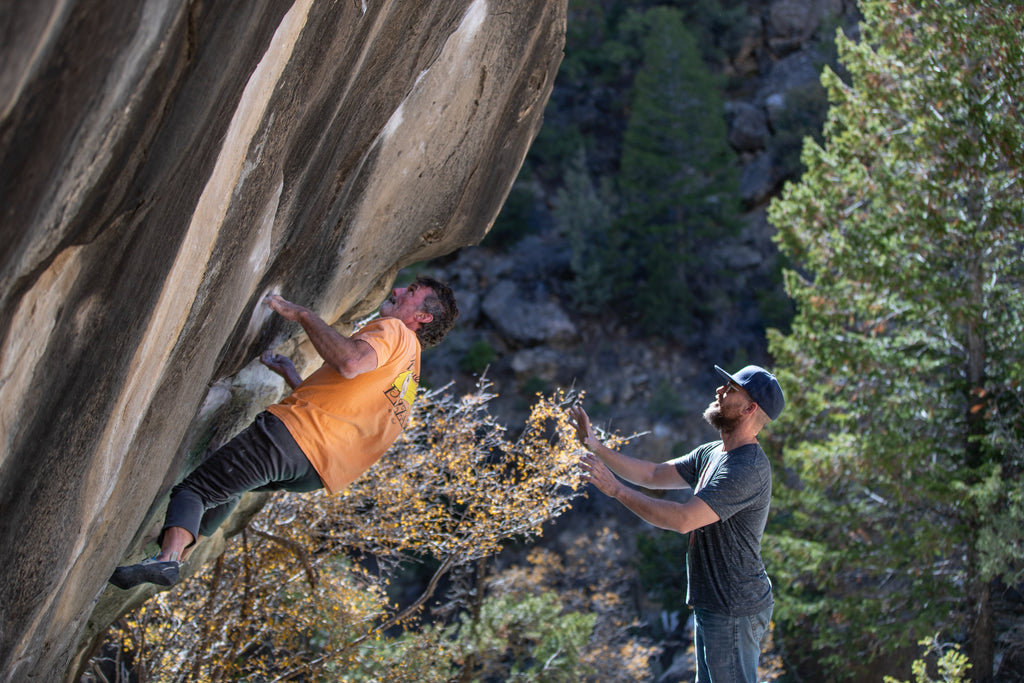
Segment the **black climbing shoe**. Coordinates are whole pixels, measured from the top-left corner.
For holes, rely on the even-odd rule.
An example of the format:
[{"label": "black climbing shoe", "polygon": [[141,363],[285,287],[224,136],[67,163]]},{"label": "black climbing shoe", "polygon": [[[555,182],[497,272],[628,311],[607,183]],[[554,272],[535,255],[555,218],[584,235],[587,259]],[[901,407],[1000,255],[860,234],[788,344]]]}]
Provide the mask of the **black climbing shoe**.
[{"label": "black climbing shoe", "polygon": [[143,583],[150,583],[165,586],[173,586],[178,582],[180,565],[179,561],[160,561],[150,558],[136,564],[117,567],[108,582],[122,589],[128,589]]}]

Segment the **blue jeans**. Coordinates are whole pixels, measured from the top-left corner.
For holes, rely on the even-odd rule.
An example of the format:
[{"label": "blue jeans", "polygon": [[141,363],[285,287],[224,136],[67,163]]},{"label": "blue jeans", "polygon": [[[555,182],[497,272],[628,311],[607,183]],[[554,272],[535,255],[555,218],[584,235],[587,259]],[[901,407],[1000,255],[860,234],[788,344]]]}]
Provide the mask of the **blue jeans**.
[{"label": "blue jeans", "polygon": [[760,613],[747,617],[732,617],[700,609],[694,608],[695,631],[696,683],[756,683],[761,641],[768,630],[773,609],[770,607]]}]

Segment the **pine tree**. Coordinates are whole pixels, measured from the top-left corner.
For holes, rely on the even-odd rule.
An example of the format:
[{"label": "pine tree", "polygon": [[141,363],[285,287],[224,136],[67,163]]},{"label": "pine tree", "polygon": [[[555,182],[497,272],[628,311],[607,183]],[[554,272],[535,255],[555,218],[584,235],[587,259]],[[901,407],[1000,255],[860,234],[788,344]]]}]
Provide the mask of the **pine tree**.
[{"label": "pine tree", "polygon": [[620,183],[625,205],[619,229],[628,239],[628,257],[634,266],[628,284],[646,330],[662,331],[699,307],[700,296],[693,296],[702,280],[713,271],[708,266],[708,252],[714,241],[735,233],[737,188],[732,155],[728,146],[724,109],[717,80],[702,61],[696,40],[683,23],[682,12],[670,7],[655,7],[632,20],[647,33],[642,45],[643,64],[636,76],[629,119],[623,142]]},{"label": "pine tree", "polygon": [[601,313],[612,302],[616,293],[614,272],[624,246],[613,229],[616,212],[614,207],[617,197],[609,181],[604,178],[597,187],[590,177],[585,150],[581,149],[565,173],[564,186],[558,190],[554,218],[559,228],[565,235],[571,250],[571,266],[574,276],[571,289],[576,309],[586,313]]},{"label": "pine tree", "polygon": [[989,585],[994,578],[1019,582],[1024,571],[1024,496],[1020,495],[1024,452],[1024,376],[1022,271],[1024,100],[1024,8],[1013,4],[962,0],[864,1],[861,43],[838,36],[840,58],[850,74],[846,84],[828,69],[823,76],[831,105],[822,145],[806,140],[803,157],[807,172],[799,183],[788,186],[769,211],[783,251],[799,269],[787,274],[787,290],[799,307],[790,335],[773,334],[769,341],[790,398],[784,422],[785,464],[800,474],[803,491],[779,490],[775,544],[780,620],[811,635],[835,679],[852,674],[852,661],[865,661],[943,630],[953,635],[964,627],[974,680],[988,680],[993,670],[994,632]]}]

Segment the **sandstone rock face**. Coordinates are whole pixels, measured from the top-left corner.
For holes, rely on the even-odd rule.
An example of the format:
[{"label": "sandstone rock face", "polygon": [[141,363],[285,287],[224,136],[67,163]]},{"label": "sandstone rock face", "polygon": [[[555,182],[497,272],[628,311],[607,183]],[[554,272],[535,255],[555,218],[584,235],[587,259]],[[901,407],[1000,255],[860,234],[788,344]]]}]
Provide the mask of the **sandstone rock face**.
[{"label": "sandstone rock face", "polygon": [[[209,388],[234,376],[260,352],[297,333],[259,303],[274,290],[332,320],[348,321],[377,307],[399,268],[479,241],[492,223],[535,135],[563,52],[566,0],[338,0],[250,0],[244,3],[84,0],[9,0],[0,14],[0,283],[0,548],[0,681],[59,680],[70,675],[78,645],[130,600],[105,583],[122,556],[140,553],[161,499],[213,433],[229,431],[204,401],[220,394]],[[106,606],[106,616],[88,621],[96,602]]]}]

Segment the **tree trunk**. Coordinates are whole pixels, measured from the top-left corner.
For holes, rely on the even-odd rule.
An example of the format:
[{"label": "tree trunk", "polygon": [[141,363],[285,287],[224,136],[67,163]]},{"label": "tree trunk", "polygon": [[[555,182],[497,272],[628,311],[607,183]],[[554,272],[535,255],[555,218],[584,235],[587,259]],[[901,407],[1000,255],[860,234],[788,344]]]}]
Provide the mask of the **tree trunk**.
[{"label": "tree trunk", "polygon": [[966,363],[965,372],[967,400],[965,446],[965,464],[972,469],[980,467],[983,463],[984,455],[982,445],[982,438],[986,432],[985,419],[985,408],[988,398],[984,385],[987,348],[982,315],[984,308],[983,277],[982,259],[980,254],[968,260],[969,281],[968,286],[968,316],[966,330]]},{"label": "tree trunk", "polygon": [[968,649],[968,655],[971,665],[971,678],[974,683],[988,683],[992,680],[994,665],[994,625],[989,582],[976,579],[971,582],[969,593],[971,620]]},{"label": "tree trunk", "polygon": [[[971,314],[967,319],[966,378],[967,401],[965,459],[966,466],[973,470],[983,465],[985,456],[982,439],[986,432],[985,404],[989,400],[984,386],[987,346],[982,315],[984,308],[983,278],[984,271],[980,254],[968,260],[969,278],[968,294]],[[967,523],[970,530],[967,570],[970,578],[967,596],[968,600],[970,625],[968,655],[972,666],[971,673],[973,683],[986,683],[991,680],[994,664],[994,626],[989,581],[978,572],[979,560],[974,544],[977,534],[976,515]],[[967,479],[968,483],[976,483],[976,476],[972,472]]]}]

